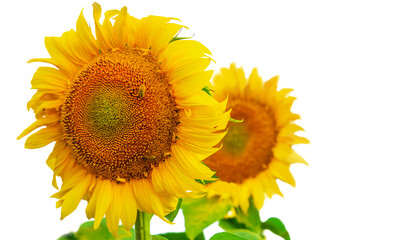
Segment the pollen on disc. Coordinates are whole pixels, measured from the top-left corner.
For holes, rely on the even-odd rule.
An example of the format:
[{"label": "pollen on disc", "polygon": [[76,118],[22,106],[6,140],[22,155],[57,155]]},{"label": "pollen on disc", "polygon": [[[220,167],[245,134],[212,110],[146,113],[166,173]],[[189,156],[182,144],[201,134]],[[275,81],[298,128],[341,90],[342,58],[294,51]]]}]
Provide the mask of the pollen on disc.
[{"label": "pollen on disc", "polygon": [[72,148],[72,155],[78,163],[92,173],[105,179],[118,180],[142,179],[150,176],[152,169],[164,161],[171,151],[172,138],[175,133],[178,117],[175,101],[166,74],[161,71],[159,63],[151,55],[136,49],[126,49],[110,52],[99,56],[82,68],[76,76],[72,79],[70,89],[67,93],[66,98],[61,110],[61,125],[67,142]]}]

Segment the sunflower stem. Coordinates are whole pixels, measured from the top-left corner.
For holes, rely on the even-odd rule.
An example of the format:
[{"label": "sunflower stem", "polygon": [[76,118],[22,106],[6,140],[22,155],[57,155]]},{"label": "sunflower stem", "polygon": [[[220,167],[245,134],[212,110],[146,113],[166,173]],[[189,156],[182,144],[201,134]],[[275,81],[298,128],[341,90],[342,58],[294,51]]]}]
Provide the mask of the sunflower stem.
[{"label": "sunflower stem", "polygon": [[150,240],[150,222],[152,215],[138,210],[137,212],[137,216],[135,224],[135,240]]}]

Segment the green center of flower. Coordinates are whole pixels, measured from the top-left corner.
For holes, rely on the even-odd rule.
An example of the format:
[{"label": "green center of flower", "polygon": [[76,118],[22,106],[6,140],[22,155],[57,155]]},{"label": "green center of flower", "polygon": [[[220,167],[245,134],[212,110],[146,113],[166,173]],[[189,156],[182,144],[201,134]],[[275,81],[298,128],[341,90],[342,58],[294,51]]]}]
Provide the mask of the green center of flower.
[{"label": "green center of flower", "polygon": [[250,135],[247,130],[244,124],[238,123],[236,124],[232,124],[223,140],[223,147],[225,151],[232,155],[239,155],[243,154],[246,149],[247,145]]},{"label": "green center of flower", "polygon": [[127,110],[129,106],[126,101],[127,97],[123,95],[121,90],[115,91],[109,89],[103,88],[94,95],[91,100],[90,112],[86,114],[91,130],[95,130],[97,134],[101,135],[104,137],[109,137],[119,133],[119,131],[124,130],[124,128],[130,120],[130,116],[127,116],[128,111]]}]

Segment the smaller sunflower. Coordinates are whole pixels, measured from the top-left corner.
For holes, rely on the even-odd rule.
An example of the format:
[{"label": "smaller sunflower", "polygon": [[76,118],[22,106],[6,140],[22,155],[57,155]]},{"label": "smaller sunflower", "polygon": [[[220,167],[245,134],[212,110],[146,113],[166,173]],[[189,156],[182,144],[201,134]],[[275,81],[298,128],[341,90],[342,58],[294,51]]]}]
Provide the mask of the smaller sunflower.
[{"label": "smaller sunflower", "polygon": [[283,196],[276,182],[277,178],[295,187],[295,181],[289,169],[291,164],[296,163],[308,164],[305,160],[292,149],[292,145],[302,143],[309,143],[308,139],[295,135],[297,131],[304,130],[293,122],[301,117],[291,112],[291,107],[296,97],[287,96],[293,90],[287,88],[277,91],[278,76],[263,83],[255,67],[247,80],[242,68],[236,68],[235,64],[231,64],[230,68],[224,68],[213,78],[212,95],[220,102],[228,97],[228,108],[232,110],[231,114],[233,119],[242,119],[243,123],[231,122],[228,126],[228,134],[222,139],[223,147],[203,162],[216,172],[216,176],[221,179],[208,185],[208,197],[219,196],[223,198],[231,198],[235,206],[239,206],[245,213],[249,206],[249,197],[253,197],[255,206],[261,210],[266,196],[270,198],[275,194]]}]

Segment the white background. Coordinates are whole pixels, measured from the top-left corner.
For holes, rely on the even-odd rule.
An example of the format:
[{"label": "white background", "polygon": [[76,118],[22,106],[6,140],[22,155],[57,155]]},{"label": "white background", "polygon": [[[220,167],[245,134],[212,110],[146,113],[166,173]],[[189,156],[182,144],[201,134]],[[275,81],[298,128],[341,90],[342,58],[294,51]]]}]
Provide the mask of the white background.
[{"label": "white background", "polygon": [[[294,112],[301,114],[302,120],[297,122],[307,130],[302,134],[311,140],[311,144],[296,147],[297,151],[309,162],[311,166],[296,165],[291,169],[297,181],[297,188],[292,188],[284,184],[279,184],[286,198],[275,197],[267,201],[260,214],[263,220],[273,216],[282,218],[294,240],[369,239],[392,239],[391,227],[393,223],[392,170],[393,120],[392,113],[393,20],[392,7],[388,1],[183,1],[131,1],[100,1],[104,11],[127,5],[130,13],[137,17],[152,15],[177,17],[191,29],[184,34],[195,34],[195,39],[206,45],[212,52],[217,63],[211,67],[215,69],[226,66],[235,61],[249,73],[253,67],[258,67],[260,73],[265,80],[280,74],[279,87],[295,88],[293,95],[298,98],[293,107]],[[34,120],[33,113],[26,111],[26,103],[36,91],[29,90],[31,77],[40,63],[26,64],[27,59],[48,56],[44,44],[44,36],[60,36],[63,32],[75,27],[76,21],[82,7],[88,22],[92,23],[92,1],[35,1],[8,1],[1,3],[0,14],[1,35],[0,39],[1,117],[0,217],[3,222],[0,234],[2,239],[55,239],[65,233],[76,230],[86,218],[84,212],[85,203],[64,220],[60,221],[60,210],[55,208],[55,200],[48,197],[57,191],[51,186],[52,171],[44,163],[52,147],[35,150],[24,149],[24,140],[16,141],[16,136]],[[157,219],[153,220],[152,233],[184,230],[183,219],[177,218],[177,225],[171,226]],[[208,236],[219,230],[216,224],[206,231]],[[268,239],[280,239],[270,235]]]}]

